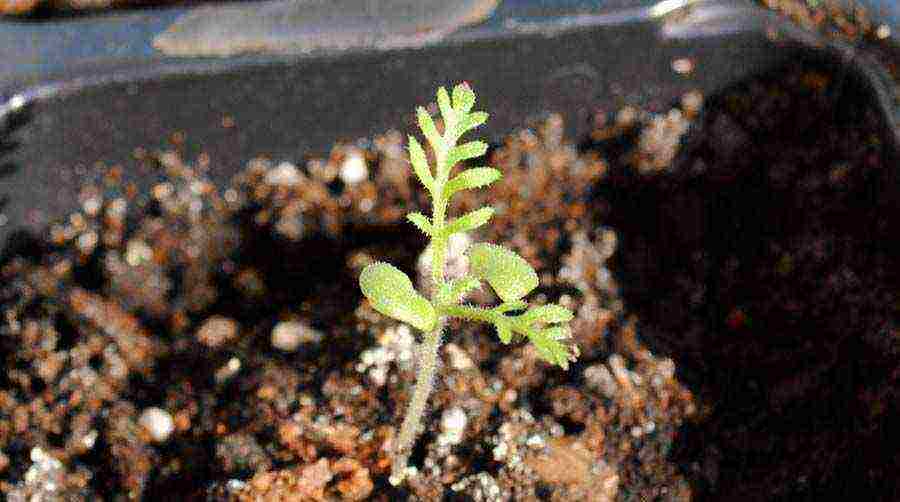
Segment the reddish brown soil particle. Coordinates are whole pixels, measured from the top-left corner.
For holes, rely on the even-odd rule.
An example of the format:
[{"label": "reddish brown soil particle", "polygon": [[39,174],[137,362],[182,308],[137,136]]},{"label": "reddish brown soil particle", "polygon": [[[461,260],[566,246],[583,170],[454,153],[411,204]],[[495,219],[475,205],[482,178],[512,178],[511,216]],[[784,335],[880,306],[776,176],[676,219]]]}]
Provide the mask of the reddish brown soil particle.
[{"label": "reddish brown soil particle", "polygon": [[124,378],[129,371],[145,372],[149,370],[150,361],[157,355],[154,341],[142,327],[137,319],[123,310],[117,303],[109,301],[101,297],[75,287],[68,295],[68,306],[74,314],[83,317],[91,327],[102,330],[112,339],[127,367],[115,371]]},{"label": "reddish brown soil particle", "polygon": [[344,457],[332,462],[324,458],[312,463],[288,470],[263,472],[254,476],[243,491],[237,495],[237,500],[249,502],[263,501],[292,502],[330,501],[335,499],[354,502],[364,500],[371,495],[374,486],[366,469],[353,459]]},{"label": "reddish brown soil particle", "polygon": [[565,493],[554,497],[559,500],[583,500],[587,502],[610,502],[614,500],[618,492],[619,476],[601,460],[595,459],[589,449],[580,443],[573,440],[562,438],[555,438],[539,453],[526,455],[525,464],[533,469],[542,482],[552,485],[564,487]]},{"label": "reddish brown soil particle", "polygon": [[239,326],[235,320],[221,316],[212,316],[205,321],[197,331],[195,335],[200,343],[211,348],[217,348],[232,341],[238,336]]}]

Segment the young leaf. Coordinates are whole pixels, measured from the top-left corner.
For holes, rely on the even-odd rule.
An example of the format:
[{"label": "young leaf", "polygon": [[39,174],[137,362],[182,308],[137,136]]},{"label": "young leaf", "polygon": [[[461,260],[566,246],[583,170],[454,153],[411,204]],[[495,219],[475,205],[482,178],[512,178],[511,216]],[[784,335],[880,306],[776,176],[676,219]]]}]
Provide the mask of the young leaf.
[{"label": "young leaf", "polygon": [[504,302],[512,302],[520,299],[537,287],[539,281],[536,273],[526,261],[514,252],[497,245],[485,243],[479,243],[470,247],[469,253],[471,270],[476,277],[486,280],[497,293]]},{"label": "young leaf", "polygon": [[415,212],[407,214],[407,219],[421,231],[428,236],[432,236],[433,228],[429,220],[426,216],[418,212]]},{"label": "young leaf", "polygon": [[433,329],[437,321],[437,316],[434,308],[431,303],[416,291],[406,274],[389,264],[382,262],[377,262],[367,266],[362,272],[359,279],[361,290],[378,312],[406,323],[423,331],[429,331]]},{"label": "young leaf", "polygon": [[444,229],[444,235],[448,236],[456,233],[460,233],[472,230],[481,226],[488,222],[494,212],[493,207],[485,207],[480,209],[472,211],[450,222]]},{"label": "young leaf", "polygon": [[421,145],[411,134],[409,137],[409,147],[410,161],[415,173],[426,189],[430,192],[432,189],[434,181],[427,160],[425,153]]},{"label": "young leaf", "polygon": [[474,105],[475,101],[475,95],[470,86],[466,83],[462,83],[455,86],[453,90],[453,106],[460,115],[468,114]]},{"label": "young leaf", "polygon": [[476,140],[462,144],[451,149],[447,156],[447,166],[451,167],[460,162],[465,160],[482,156],[487,152],[488,145],[481,141]]},{"label": "young leaf", "polygon": [[556,326],[537,331],[535,330],[528,331],[528,337],[537,350],[539,356],[547,362],[560,366],[562,369],[567,370],[569,361],[575,361],[577,356],[577,348],[560,342],[570,337],[570,329],[566,326]]},{"label": "young leaf", "polygon": [[443,143],[442,139],[430,115],[424,107],[419,106],[416,111],[417,115],[417,121],[420,129],[432,147],[436,148]]},{"label": "young leaf", "polygon": [[445,87],[439,87],[437,94],[437,102],[444,122],[445,130],[456,120],[456,114],[451,104],[450,98]]},{"label": "young leaf", "polygon": [[455,305],[460,303],[464,296],[473,290],[480,289],[481,285],[480,281],[472,277],[467,276],[462,278],[442,283],[439,287],[435,299],[435,305]]},{"label": "young leaf", "polygon": [[453,297],[452,287],[450,282],[443,282],[438,286],[437,290],[433,299],[435,305],[445,305],[455,303]]},{"label": "young leaf", "polygon": [[461,301],[465,295],[474,290],[482,288],[479,280],[473,277],[467,276],[462,278],[453,280],[449,283],[451,288],[450,293],[451,293],[452,301],[457,302]]},{"label": "young leaf", "polygon": [[468,131],[482,125],[487,119],[489,115],[485,112],[473,112],[473,113],[466,115],[464,119],[460,121],[457,127],[457,136],[461,136]]},{"label": "young leaf", "polygon": [[444,197],[448,198],[458,191],[465,189],[472,189],[484,187],[492,183],[502,177],[501,171],[488,167],[478,167],[466,170],[453,178],[445,185],[444,192]]},{"label": "young leaf", "polygon": [[561,323],[566,323],[572,320],[574,316],[572,312],[568,309],[559,305],[551,304],[535,307],[530,309],[525,313],[517,317],[518,321],[527,326],[536,323],[556,324]]},{"label": "young leaf", "polygon": [[497,313],[502,314],[512,311],[524,310],[528,306],[527,302],[520,300],[509,302],[505,302],[495,307],[491,310]]},{"label": "young leaf", "polygon": [[510,327],[506,321],[499,321],[494,323],[499,338],[503,344],[508,344],[511,342],[513,333]]}]

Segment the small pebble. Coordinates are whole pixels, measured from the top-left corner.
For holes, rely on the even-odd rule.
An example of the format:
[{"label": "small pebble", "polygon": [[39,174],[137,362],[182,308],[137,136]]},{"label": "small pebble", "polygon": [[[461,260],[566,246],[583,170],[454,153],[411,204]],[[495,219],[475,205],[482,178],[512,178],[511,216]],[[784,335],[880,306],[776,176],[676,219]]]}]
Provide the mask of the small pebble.
[{"label": "small pebble", "polygon": [[279,322],[273,329],[271,336],[271,342],[274,348],[287,352],[294,352],[301,344],[308,343],[316,343],[322,340],[322,333],[301,322],[293,321],[286,321],[284,322]]},{"label": "small pebble", "polygon": [[457,444],[462,441],[463,433],[467,424],[468,418],[462,408],[458,407],[453,407],[443,412],[441,420],[441,428],[443,433],[438,441],[444,444]]},{"label": "small pebble", "polygon": [[245,481],[238,479],[229,479],[226,484],[226,488],[231,492],[236,494],[247,487],[247,483]]},{"label": "small pebble", "polygon": [[612,374],[606,366],[602,364],[598,364],[589,367],[584,371],[584,375],[588,389],[599,391],[608,398],[614,398],[618,393],[618,386]]},{"label": "small pebble", "polygon": [[368,178],[369,170],[362,153],[356,150],[351,150],[347,155],[341,165],[339,176],[344,183],[351,184],[356,184]]},{"label": "small pebble", "polygon": [[283,162],[266,173],[264,180],[267,184],[281,186],[292,186],[298,184],[301,180],[301,176],[297,167],[288,162]]},{"label": "small pebble", "polygon": [[99,434],[97,430],[93,429],[83,436],[81,440],[82,444],[86,450],[92,449],[95,444]]},{"label": "small pebble", "polygon": [[144,410],[139,419],[139,424],[145,428],[149,433],[153,441],[160,443],[167,441],[174,430],[174,419],[167,411],[157,407],[151,407]]},{"label": "small pebble", "polygon": [[674,72],[681,75],[686,75],[691,73],[694,69],[694,64],[692,60],[688,58],[680,58],[672,61],[671,66]]},{"label": "small pebble", "polygon": [[241,360],[237,357],[233,357],[224,365],[215,371],[215,379],[217,383],[224,383],[238,373],[242,366]]},{"label": "small pebble", "polygon": [[153,250],[144,241],[137,239],[133,239],[128,241],[126,248],[125,259],[130,266],[137,266],[152,259],[153,255]]},{"label": "small pebble", "polygon": [[198,341],[204,345],[211,348],[218,348],[237,337],[239,329],[238,323],[233,319],[221,316],[212,316],[201,325],[196,334]]},{"label": "small pebble", "polygon": [[538,449],[543,448],[546,444],[543,438],[538,434],[534,434],[529,437],[526,441],[526,445],[530,448],[534,449]]},{"label": "small pebble", "polygon": [[457,345],[453,343],[450,343],[446,345],[445,349],[448,354],[450,362],[450,366],[454,369],[459,371],[466,370],[473,368],[474,364],[471,359],[465,351]]},{"label": "small pebble", "polygon": [[96,246],[98,242],[98,237],[96,233],[92,231],[81,234],[78,238],[77,243],[78,249],[84,254],[88,254],[92,253]]},{"label": "small pebble", "polygon": [[493,457],[495,461],[499,461],[503,460],[506,456],[509,450],[508,444],[506,442],[502,442],[493,448],[492,453]]}]

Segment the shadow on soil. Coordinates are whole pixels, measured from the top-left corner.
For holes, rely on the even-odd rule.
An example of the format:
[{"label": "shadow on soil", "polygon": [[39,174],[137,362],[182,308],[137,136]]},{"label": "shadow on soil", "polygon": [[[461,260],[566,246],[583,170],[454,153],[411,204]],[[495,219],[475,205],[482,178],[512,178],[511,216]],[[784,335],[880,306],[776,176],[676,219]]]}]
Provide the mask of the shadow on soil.
[{"label": "shadow on soil", "polygon": [[825,493],[832,499],[896,500],[898,496],[896,445],[900,382],[898,305],[900,280],[900,210],[896,158],[878,138],[884,131],[863,90],[851,75],[837,75],[825,64],[805,64],[725,90],[707,99],[704,113],[683,140],[683,147],[671,170],[652,176],[637,176],[634,170],[620,165],[598,195],[610,200],[609,224],[618,230],[621,244],[613,263],[628,306],[641,317],[643,339],[654,349],[675,359],[683,381],[711,408],[708,414],[682,430],[674,453],[698,500],[820,500]]}]

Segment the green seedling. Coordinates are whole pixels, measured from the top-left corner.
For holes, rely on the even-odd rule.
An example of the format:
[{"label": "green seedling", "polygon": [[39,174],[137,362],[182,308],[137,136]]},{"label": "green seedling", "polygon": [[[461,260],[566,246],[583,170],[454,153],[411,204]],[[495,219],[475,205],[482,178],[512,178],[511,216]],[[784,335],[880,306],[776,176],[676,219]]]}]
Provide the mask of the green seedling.
[{"label": "green seedling", "polygon": [[[368,265],[358,278],[362,292],[378,312],[408,324],[425,333],[417,359],[418,373],[411,401],[393,448],[391,483],[397,485],[403,481],[409,456],[420,429],[420,424],[433,384],[442,332],[447,319],[452,317],[492,324],[501,342],[508,345],[517,336],[533,344],[541,358],[564,369],[578,356],[577,347],[570,343],[569,321],[574,317],[571,311],[559,305],[530,306],[522,299],[539,285],[538,276],[528,262],[511,250],[489,243],[474,244],[467,251],[470,271],[462,278],[447,280],[444,272],[450,235],[473,231],[488,222],[495,211],[492,207],[483,207],[448,221],[447,212],[451,197],[459,191],[485,187],[501,178],[501,172],[491,167],[468,168],[451,177],[456,164],[485,155],[487,144],[478,140],[457,144],[465,133],[483,124],[489,116],[484,112],[472,112],[476,96],[467,83],[455,86],[451,96],[443,86],[437,91],[437,102],[443,123],[441,132],[425,108],[417,107],[417,123],[433,153],[434,165],[429,164],[426,151],[415,137],[410,136],[408,147],[413,171],[431,197],[432,217],[413,211],[406,218],[430,239],[432,292],[430,299],[418,292],[406,274],[388,263],[378,262]],[[487,282],[503,303],[492,307],[463,303],[467,294],[482,287],[482,281]]]}]

